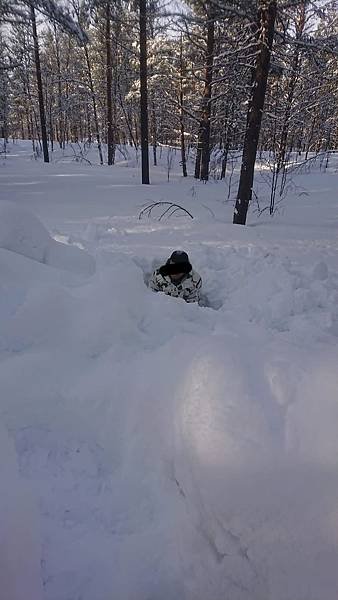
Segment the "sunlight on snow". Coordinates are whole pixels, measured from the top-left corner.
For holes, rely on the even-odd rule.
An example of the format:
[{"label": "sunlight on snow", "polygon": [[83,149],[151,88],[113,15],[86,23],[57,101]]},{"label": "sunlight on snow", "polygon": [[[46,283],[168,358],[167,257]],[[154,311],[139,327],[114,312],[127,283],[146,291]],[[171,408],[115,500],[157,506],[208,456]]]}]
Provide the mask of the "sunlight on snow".
[{"label": "sunlight on snow", "polygon": [[51,174],[48,176],[53,177],[85,177],[89,176],[89,173],[62,173],[60,174]]},{"label": "sunlight on snow", "polygon": [[224,424],[227,418],[234,408],[232,398],[225,398],[225,378],[224,365],[214,357],[202,356],[193,360],[186,374],[179,396],[181,402],[179,420],[182,436],[186,445],[191,447],[192,452],[197,454],[200,460],[211,465],[228,464],[234,464],[234,446],[231,437],[226,435]]},{"label": "sunlight on snow", "polygon": [[15,182],[3,183],[2,181],[2,185],[5,186],[11,187],[14,186],[22,186],[35,185],[39,185],[43,182],[41,181],[27,181],[23,182],[13,181]]}]

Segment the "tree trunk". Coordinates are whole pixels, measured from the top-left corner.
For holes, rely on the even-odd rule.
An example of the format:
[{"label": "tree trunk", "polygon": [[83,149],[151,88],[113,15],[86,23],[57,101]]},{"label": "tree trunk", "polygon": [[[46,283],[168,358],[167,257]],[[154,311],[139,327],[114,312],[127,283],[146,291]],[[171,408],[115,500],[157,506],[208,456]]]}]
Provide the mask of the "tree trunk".
[{"label": "tree trunk", "polygon": [[112,122],[112,60],[111,41],[110,12],[110,0],[108,0],[106,6],[106,29],[105,33],[106,51],[106,81],[107,89],[106,87],[107,109],[107,139],[108,161],[108,165],[113,165],[114,146]]},{"label": "tree trunk", "polygon": [[[6,94],[4,98],[3,116],[2,133],[1,137],[4,139],[4,144],[5,148],[7,143],[8,145],[8,92],[6,88]],[[21,117],[21,128],[23,132],[23,122]]]},{"label": "tree trunk", "polygon": [[140,45],[140,92],[141,90],[140,107],[141,135],[141,147],[142,169],[142,184],[149,184],[149,161],[148,138],[148,113],[147,90],[147,13],[146,0],[139,0]]},{"label": "tree trunk", "polygon": [[[234,102],[232,97],[230,100],[229,93],[226,98],[226,105],[224,123],[223,143],[222,145],[223,153],[220,178],[221,180],[225,178],[226,174],[227,165],[230,146],[230,135],[229,131],[230,127],[229,128],[230,121],[232,124],[234,113]],[[228,106],[231,104],[231,107]]]},{"label": "tree trunk", "polygon": [[64,131],[63,118],[62,93],[61,76],[61,68],[60,53],[59,44],[56,25],[54,24],[55,49],[56,54],[57,68],[58,90],[58,125],[59,137],[58,142],[60,146],[60,149],[62,149],[63,139],[64,141],[64,136],[63,129]]},{"label": "tree trunk", "polygon": [[49,122],[50,134],[51,150],[53,154],[54,148],[54,132],[52,114],[52,105],[50,102],[49,113]]},{"label": "tree trunk", "polygon": [[155,104],[153,100],[151,102],[151,118],[152,132],[153,152],[153,162],[154,166],[157,166],[157,126],[156,119]]},{"label": "tree trunk", "polygon": [[113,67],[113,75],[112,98],[112,116],[113,138],[113,153],[112,160],[113,164],[115,163],[116,147],[119,142],[119,136],[117,120],[117,90],[118,68],[117,60],[118,52],[118,35],[120,30],[120,26],[118,24],[115,28],[114,35],[115,42],[114,47],[114,57],[112,65]]},{"label": "tree trunk", "polygon": [[92,76],[91,65],[87,45],[85,45],[84,48],[85,55],[87,67],[88,77],[91,94],[92,98],[93,112],[94,118],[95,132],[98,148],[99,157],[100,161],[100,165],[103,165],[103,158],[101,142],[97,112],[96,99],[93,81]]},{"label": "tree trunk", "polygon": [[42,83],[40,58],[38,40],[34,7],[30,4],[30,10],[32,26],[34,49],[35,63],[36,73],[38,92],[38,97],[40,117],[41,134],[44,158],[44,162],[48,163],[49,161],[48,145],[46,125],[46,121],[44,103]]},{"label": "tree trunk", "polygon": [[312,147],[312,142],[314,135],[315,130],[317,125],[317,118],[315,115],[312,120],[310,134],[307,141],[305,157],[305,161],[308,160],[308,155]]},{"label": "tree trunk", "polygon": [[256,64],[252,74],[252,83],[248,109],[240,178],[238,191],[233,219],[233,223],[245,225],[249,203],[252,196],[252,190],[256,157],[266,91],[270,60],[277,6],[276,0],[260,0],[258,11],[258,36],[257,45],[258,54],[256,60]]},{"label": "tree trunk", "polygon": [[129,135],[129,139],[128,141],[131,146],[135,145],[134,146],[137,151],[137,144],[135,140],[132,128],[133,126],[132,117],[132,113],[128,112],[125,107],[119,83],[117,80],[117,86],[119,102],[124,116],[128,131]]},{"label": "tree trunk", "polygon": [[198,145],[196,154],[195,165],[195,170],[194,177],[195,179],[199,179],[200,178],[201,166],[201,150],[200,143],[201,145],[200,134],[198,137]]},{"label": "tree trunk", "polygon": [[[300,47],[296,43],[294,50],[291,65],[291,73],[287,88],[287,92],[286,105],[282,129],[279,153],[278,152],[277,169],[279,173],[284,163],[286,154],[288,134],[295,89],[300,69]],[[302,0],[300,8],[300,13],[298,21],[296,24],[296,39],[299,40],[302,38],[305,25],[305,6],[306,0]]]},{"label": "tree trunk", "polygon": [[136,141],[136,145],[138,149],[138,147],[140,142],[140,129],[138,121],[136,116],[135,114],[134,121],[135,135],[134,137]]},{"label": "tree trunk", "polygon": [[183,81],[184,73],[183,50],[183,39],[181,34],[180,47],[180,90],[179,94],[180,112],[180,126],[181,148],[181,158],[183,177],[187,177],[186,155],[185,142],[184,119],[184,92]]},{"label": "tree trunk", "polygon": [[86,118],[87,124],[87,140],[90,147],[92,143],[92,132],[90,114],[88,102],[86,102],[85,107]]},{"label": "tree trunk", "polygon": [[[24,141],[26,139],[25,135],[24,122],[22,117],[21,120],[21,136]],[[3,137],[5,137],[5,135],[3,132]],[[4,126],[4,132],[5,130],[5,124]]]},{"label": "tree trunk", "polygon": [[205,84],[202,103],[202,112],[199,130],[198,141],[198,149],[195,168],[195,178],[199,178],[202,180],[207,181],[209,177],[210,145],[210,126],[211,104],[213,69],[214,56],[215,34],[215,22],[213,10],[209,9],[207,17],[208,18],[207,35],[206,63],[205,78]]}]

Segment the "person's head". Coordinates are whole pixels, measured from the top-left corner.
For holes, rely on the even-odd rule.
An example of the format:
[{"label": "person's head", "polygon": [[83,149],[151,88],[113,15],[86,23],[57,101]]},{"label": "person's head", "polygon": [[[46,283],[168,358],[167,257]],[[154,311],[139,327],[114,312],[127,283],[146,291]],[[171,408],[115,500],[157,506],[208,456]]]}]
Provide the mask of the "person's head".
[{"label": "person's head", "polygon": [[188,254],[185,251],[177,250],[172,253],[166,264],[172,265],[172,271],[170,274],[170,278],[174,281],[178,281],[184,277],[188,273],[191,271],[192,267],[189,260]]}]

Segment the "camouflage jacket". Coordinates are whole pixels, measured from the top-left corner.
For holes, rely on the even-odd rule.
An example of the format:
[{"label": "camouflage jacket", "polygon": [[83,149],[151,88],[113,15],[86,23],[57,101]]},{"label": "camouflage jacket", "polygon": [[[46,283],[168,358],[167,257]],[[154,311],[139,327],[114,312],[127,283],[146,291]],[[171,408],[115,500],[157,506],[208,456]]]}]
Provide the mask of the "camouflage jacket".
[{"label": "camouflage jacket", "polygon": [[169,276],[165,276],[160,273],[158,268],[156,269],[150,279],[149,283],[149,287],[156,292],[163,292],[167,295],[183,298],[188,303],[199,301],[199,294],[202,284],[201,278],[197,272],[193,270],[193,269],[178,282],[173,282]]}]

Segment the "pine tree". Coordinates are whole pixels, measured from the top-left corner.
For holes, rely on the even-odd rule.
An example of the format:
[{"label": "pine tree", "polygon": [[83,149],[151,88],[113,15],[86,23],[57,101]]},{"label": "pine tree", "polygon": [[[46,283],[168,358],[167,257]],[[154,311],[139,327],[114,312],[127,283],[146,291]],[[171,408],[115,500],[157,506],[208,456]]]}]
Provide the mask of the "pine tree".
[{"label": "pine tree", "polygon": [[257,55],[255,67],[252,72],[251,93],[248,106],[247,121],[239,185],[233,220],[234,224],[240,224],[245,225],[249,203],[251,199],[255,165],[263,111],[268,77],[270,64],[270,59],[274,33],[274,28],[277,10],[277,4],[276,0],[259,0],[257,16]]}]

